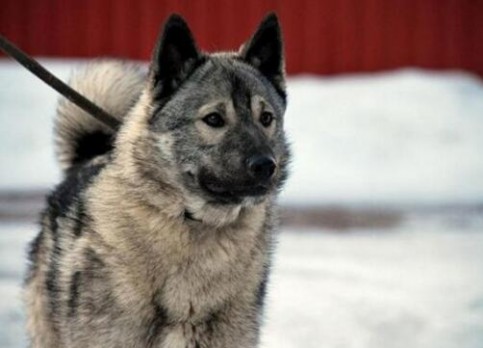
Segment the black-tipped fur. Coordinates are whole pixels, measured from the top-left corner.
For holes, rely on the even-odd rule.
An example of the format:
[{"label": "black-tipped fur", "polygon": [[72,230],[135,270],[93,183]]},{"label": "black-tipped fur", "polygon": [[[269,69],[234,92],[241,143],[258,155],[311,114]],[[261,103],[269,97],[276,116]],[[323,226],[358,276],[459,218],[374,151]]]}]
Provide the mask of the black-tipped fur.
[{"label": "black-tipped fur", "polygon": [[174,13],[167,21],[160,37],[154,51],[150,72],[155,90],[155,96],[158,100],[162,100],[170,96],[190,74],[199,63],[201,55],[197,47],[192,34],[188,26],[182,17]]},{"label": "black-tipped fur", "polygon": [[[69,85],[108,112],[121,122],[129,110],[138,99],[145,81],[145,75],[138,66],[127,62],[112,61],[104,60],[87,64],[83,69],[79,69],[70,79]],[[65,98],[60,98],[55,121],[55,133],[56,151],[62,170],[67,171],[74,166],[79,166],[100,155],[108,153],[112,150],[115,139],[117,135],[114,130],[108,128]],[[97,68],[92,69],[93,65]]]},{"label": "black-tipped fur", "polygon": [[241,56],[244,60],[256,68],[272,83],[283,98],[286,98],[284,79],[283,41],[278,18],[274,12],[265,17],[252,37],[246,45],[242,48]]}]

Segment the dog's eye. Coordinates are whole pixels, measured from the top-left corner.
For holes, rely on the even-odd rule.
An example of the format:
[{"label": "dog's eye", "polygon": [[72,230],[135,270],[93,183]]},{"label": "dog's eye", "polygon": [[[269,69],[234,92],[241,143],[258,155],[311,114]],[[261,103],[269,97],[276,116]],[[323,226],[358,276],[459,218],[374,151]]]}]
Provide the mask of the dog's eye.
[{"label": "dog's eye", "polygon": [[269,127],[272,123],[274,118],[272,113],[266,111],[262,113],[260,117],[260,123],[265,127]]},{"label": "dog's eye", "polygon": [[209,126],[215,128],[220,128],[224,126],[225,124],[225,122],[221,115],[215,112],[209,114],[202,119],[204,123],[205,123]]}]

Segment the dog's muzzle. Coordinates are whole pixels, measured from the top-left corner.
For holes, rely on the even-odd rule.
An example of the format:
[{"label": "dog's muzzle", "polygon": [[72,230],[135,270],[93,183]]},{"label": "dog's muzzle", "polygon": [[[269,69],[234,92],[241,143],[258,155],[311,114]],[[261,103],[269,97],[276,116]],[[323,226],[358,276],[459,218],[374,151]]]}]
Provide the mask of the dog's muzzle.
[{"label": "dog's muzzle", "polygon": [[242,202],[244,198],[251,197],[260,197],[265,195],[272,189],[272,180],[275,170],[275,165],[273,161],[262,158],[257,158],[248,163],[248,172],[238,178],[231,179],[223,178],[218,178],[211,174],[205,172],[201,172],[198,178],[200,188],[214,198],[217,202],[231,204],[238,204]]}]

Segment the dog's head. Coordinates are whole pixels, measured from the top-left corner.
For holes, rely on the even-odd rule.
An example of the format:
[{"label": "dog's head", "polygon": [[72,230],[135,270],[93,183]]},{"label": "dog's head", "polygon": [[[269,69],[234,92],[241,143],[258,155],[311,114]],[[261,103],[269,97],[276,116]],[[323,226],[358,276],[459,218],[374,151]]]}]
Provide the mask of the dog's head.
[{"label": "dog's head", "polygon": [[149,73],[150,95],[151,101],[149,125],[150,132],[156,134],[158,149],[169,164],[170,170],[174,171],[189,205],[208,205],[220,207],[249,205],[259,203],[277,191],[285,180],[288,151],[283,129],[283,118],[286,104],[283,47],[279,23],[275,15],[271,14],[262,21],[252,38],[238,52],[208,54],[200,52],[186,23],[181,17],[174,15],[168,19],[154,52]]}]

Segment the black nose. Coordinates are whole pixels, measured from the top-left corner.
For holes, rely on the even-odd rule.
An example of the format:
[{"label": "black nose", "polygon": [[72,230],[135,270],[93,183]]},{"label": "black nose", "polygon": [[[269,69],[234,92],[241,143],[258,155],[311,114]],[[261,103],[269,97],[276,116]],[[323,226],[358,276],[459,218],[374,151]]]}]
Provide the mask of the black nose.
[{"label": "black nose", "polygon": [[247,163],[249,172],[251,176],[258,180],[263,181],[270,179],[274,173],[276,166],[274,159],[271,157],[263,155],[257,155],[248,159]]}]

